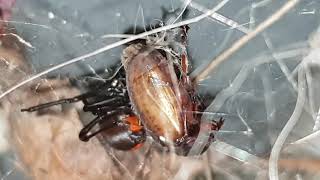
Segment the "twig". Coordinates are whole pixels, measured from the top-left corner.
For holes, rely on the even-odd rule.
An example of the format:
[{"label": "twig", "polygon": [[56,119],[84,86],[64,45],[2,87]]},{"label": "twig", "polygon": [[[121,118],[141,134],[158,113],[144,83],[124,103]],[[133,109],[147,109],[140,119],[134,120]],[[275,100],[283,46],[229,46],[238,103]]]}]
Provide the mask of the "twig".
[{"label": "twig", "polygon": [[234,43],[231,47],[224,51],[224,52],[214,59],[213,59],[209,65],[195,77],[194,76],[193,82],[196,84],[208,77],[209,73],[213,70],[220,64],[228,58],[242,47],[248,42],[255,37],[260,33],[280,19],[283,16],[299,2],[301,0],[290,0],[284,5],[276,12],[258,26],[248,34],[244,36]]},{"label": "twig", "polygon": [[296,124],[300,117],[305,103],[306,95],[306,84],[304,75],[305,73],[303,69],[302,70],[302,66],[298,74],[298,94],[296,106],[293,113],[283,129],[282,130],[277,138],[275,143],[273,146],[270,157],[269,162],[269,176],[270,180],[277,180],[279,179],[278,174],[278,161],[281,150],[289,134],[292,130]]},{"label": "twig", "polygon": [[[211,20],[216,21],[220,23],[231,27],[231,29],[236,29],[245,34],[247,34],[251,31],[248,28],[244,27],[235,21],[231,19],[226,17],[221,14],[215,12],[211,15],[209,16]],[[210,10],[206,8],[200,4],[199,4],[195,2],[191,2],[190,1],[189,6],[203,13],[204,13]],[[183,1],[185,0],[180,0]]]}]

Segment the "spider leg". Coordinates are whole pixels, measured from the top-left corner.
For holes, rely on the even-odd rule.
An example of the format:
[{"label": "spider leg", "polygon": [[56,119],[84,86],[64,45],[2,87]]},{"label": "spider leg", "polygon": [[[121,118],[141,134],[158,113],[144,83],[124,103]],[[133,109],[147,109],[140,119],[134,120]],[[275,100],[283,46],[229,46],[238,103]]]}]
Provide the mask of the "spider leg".
[{"label": "spider leg", "polygon": [[[104,112],[100,112],[98,116],[89,123],[80,131],[79,135],[79,139],[83,141],[88,141],[89,139],[102,131],[106,130],[120,122],[122,121],[120,120],[114,119],[117,118],[119,114],[129,115],[133,113],[132,112],[131,108],[127,107],[120,107],[115,109],[102,113]],[[92,132],[90,131],[97,125],[99,124],[100,125],[97,129]]]},{"label": "spider leg", "polygon": [[101,108],[107,107],[111,107],[115,108],[121,106],[123,106],[129,103],[129,101],[123,100],[123,97],[112,97],[114,98],[106,99],[105,100],[92,104],[83,106],[83,110],[87,112],[90,111],[100,111]]},{"label": "spider leg", "polygon": [[92,128],[100,122],[104,120],[107,117],[105,116],[99,116],[94,119],[81,130],[79,134],[79,138],[81,141],[85,141],[85,142],[89,140],[89,139],[97,134],[102,131],[108,128],[103,129],[99,129],[93,132],[90,132]]},{"label": "spider leg", "polygon": [[21,109],[21,112],[26,112],[24,111],[31,112],[38,111],[38,110],[47,108],[53,106],[61,104],[68,104],[80,101],[84,99],[85,97],[86,99],[86,94],[82,94],[84,95],[79,95],[71,98],[61,99],[59,100],[46,103],[35,106],[34,106],[27,108]]},{"label": "spider leg", "polygon": [[[119,87],[114,87],[116,88],[110,88],[110,91],[106,91],[106,90],[107,89],[103,88],[98,92],[93,92],[95,91],[90,92],[80,95],[70,98],[62,99],[55,101],[50,102],[27,108],[21,109],[21,112],[32,112],[51,107],[52,106],[63,104],[69,104],[80,101],[83,101],[84,104],[88,106],[89,109],[93,109],[95,107],[91,108],[92,103],[97,105],[100,103],[103,107],[103,103],[100,102],[105,101],[112,101],[106,98],[109,98],[114,97],[114,94],[120,94],[124,92],[120,91]],[[98,99],[103,99],[101,100]]]},{"label": "spider leg", "polygon": [[110,106],[106,106],[95,109],[90,109],[90,112],[95,115],[101,116],[107,114],[111,114],[117,111],[120,111],[127,114],[131,114],[133,113],[130,105],[122,105],[124,106],[119,106],[115,108],[116,107]]},{"label": "spider leg", "polygon": [[90,97],[83,99],[83,103],[88,107],[85,107],[85,108],[100,104],[100,105],[105,104],[103,103],[107,101],[111,101],[110,99],[114,98],[118,98],[125,99],[129,102],[129,98],[127,94],[125,83],[125,80],[118,79],[116,82],[116,84],[111,83],[105,84],[105,85],[94,90],[90,91],[93,95]]}]

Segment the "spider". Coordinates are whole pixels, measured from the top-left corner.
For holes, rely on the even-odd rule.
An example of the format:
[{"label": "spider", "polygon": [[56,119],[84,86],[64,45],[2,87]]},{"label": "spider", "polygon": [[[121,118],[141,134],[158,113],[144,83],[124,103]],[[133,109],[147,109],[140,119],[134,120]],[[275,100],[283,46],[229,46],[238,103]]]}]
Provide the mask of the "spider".
[{"label": "spider", "polygon": [[87,141],[99,133],[105,138],[107,143],[112,147],[119,150],[128,150],[137,148],[143,144],[147,136],[151,136],[155,140],[165,147],[173,146],[176,153],[180,155],[187,155],[202,128],[208,129],[211,133],[203,151],[204,153],[214,139],[214,131],[219,130],[224,122],[222,118],[218,121],[212,121],[208,123],[201,123],[201,114],[193,113],[205,110],[200,99],[196,94],[192,82],[188,76],[189,70],[189,65],[186,48],[188,26],[184,26],[173,30],[160,33],[150,37],[145,40],[133,43],[126,48],[123,52],[121,68],[110,78],[105,80],[103,84],[97,88],[88,92],[75,97],[63,99],[20,110],[31,112],[35,111],[55,105],[80,101],[84,102],[83,111],[90,112],[97,117],[89,123],[80,131],[79,136],[80,140]]}]

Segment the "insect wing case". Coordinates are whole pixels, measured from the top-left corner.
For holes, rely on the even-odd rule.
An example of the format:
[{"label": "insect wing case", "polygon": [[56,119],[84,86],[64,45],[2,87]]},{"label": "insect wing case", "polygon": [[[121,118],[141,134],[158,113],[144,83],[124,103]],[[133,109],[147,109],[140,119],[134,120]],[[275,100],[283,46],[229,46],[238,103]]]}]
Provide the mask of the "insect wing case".
[{"label": "insect wing case", "polygon": [[178,80],[174,71],[172,63],[167,60],[159,51],[151,47],[140,45],[131,45],[124,51],[123,62],[126,70],[127,86],[132,104],[137,114],[149,133],[154,137],[158,138],[163,143],[172,142],[183,136],[185,132],[185,125],[181,115],[182,109],[180,98],[180,92],[178,84]]}]

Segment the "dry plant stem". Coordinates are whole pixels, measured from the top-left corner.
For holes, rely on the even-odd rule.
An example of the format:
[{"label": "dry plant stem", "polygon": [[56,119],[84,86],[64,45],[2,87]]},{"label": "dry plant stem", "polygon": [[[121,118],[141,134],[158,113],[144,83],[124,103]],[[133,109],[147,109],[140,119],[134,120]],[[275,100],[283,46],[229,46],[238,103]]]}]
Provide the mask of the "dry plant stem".
[{"label": "dry plant stem", "polygon": [[[217,21],[227,26],[230,26],[231,29],[236,29],[245,34],[247,34],[251,31],[248,28],[244,27],[238,23],[218,13],[214,13],[208,18],[213,18],[210,20]],[[195,2],[191,2],[190,0],[189,5],[189,6],[203,13],[204,13],[210,10],[208,9],[200,4],[199,4]],[[183,1],[184,3],[184,0],[180,0]]]},{"label": "dry plant stem", "polygon": [[269,161],[269,176],[270,180],[277,180],[279,179],[278,174],[278,162],[280,153],[283,146],[289,134],[292,130],[296,124],[299,119],[304,107],[306,97],[306,85],[304,73],[305,75],[305,73],[303,69],[305,67],[301,66],[298,75],[298,94],[296,106],[292,115],[285,126],[280,133],[272,149]]},{"label": "dry plant stem", "polygon": [[34,48],[31,43],[28,42],[18,35],[13,33],[4,33],[0,34],[2,36],[12,36],[16,38],[17,38],[18,41],[22,44],[30,48]]},{"label": "dry plant stem", "polygon": [[[2,21],[2,23],[15,24],[20,24],[34,26],[40,27],[45,29],[54,30],[52,29],[54,28],[45,25],[32,23],[18,21],[6,20],[0,20],[0,24]],[[56,32],[57,30],[54,29]]]},{"label": "dry plant stem", "polygon": [[249,23],[249,29],[253,29],[254,26],[255,28],[255,15],[254,15],[256,11],[256,8],[260,8],[267,5],[267,4],[271,3],[272,0],[262,0],[264,1],[257,2],[252,4],[249,15],[250,18]]},{"label": "dry plant stem", "polygon": [[[294,90],[297,91],[296,83],[293,77],[291,76],[290,75],[290,71],[289,69],[283,61],[284,60],[278,59],[276,58],[273,54],[273,53],[272,54],[272,56],[276,59],[278,60],[276,61],[278,64],[281,70],[291,84]],[[262,35],[264,38],[266,44],[270,51],[274,53],[274,47],[272,43],[270,38],[269,37],[265,31],[263,34],[262,32]]]},{"label": "dry plant stem", "polygon": [[127,174],[130,179],[130,180],[134,180],[134,177],[133,176],[125,165],[115,156],[113,150],[111,151],[113,152],[107,152],[114,162],[119,165],[118,167],[121,171],[121,169]]},{"label": "dry plant stem", "polygon": [[[294,92],[296,92],[298,91],[297,84],[293,77],[292,75],[291,77],[291,73],[289,69],[282,59],[278,59],[274,54],[275,50],[270,38],[269,37],[266,32],[263,32],[262,35],[264,38],[265,42],[271,53],[274,59],[275,57],[276,61],[280,68],[283,73],[288,80],[288,82],[290,82],[293,88]],[[312,105],[313,99],[314,98],[309,98],[310,100],[310,106],[305,106],[304,108],[312,117],[315,114],[313,108],[314,106]],[[309,84],[308,81],[309,83],[308,78],[310,81],[311,75],[309,79],[308,77],[308,71],[309,69],[306,65],[306,70],[307,84]],[[267,98],[265,98],[267,103],[269,100],[271,103],[272,99],[272,96],[271,96]],[[268,77],[266,76],[262,76],[262,79],[266,79]],[[308,93],[308,94],[313,97],[311,92]],[[272,105],[271,106],[267,106],[271,108],[275,106]],[[313,89],[311,88],[307,88],[311,91]],[[271,90],[267,91],[264,92],[271,92]],[[268,109],[270,108],[267,108],[267,112],[269,112]],[[271,113],[266,113],[269,114]],[[310,87],[309,85],[308,87]]]},{"label": "dry plant stem", "polygon": [[[296,67],[295,68],[288,77],[291,79],[295,79],[293,78],[296,77],[301,66],[305,66],[306,72],[306,81],[308,89],[308,98],[309,106],[304,106],[304,110],[314,119],[315,123],[313,129],[313,131],[317,131],[319,129],[320,107],[317,113],[316,111],[314,102],[315,100],[315,93],[313,89],[313,82],[317,82],[315,81],[314,81],[310,71],[310,66],[312,66],[312,59],[314,59],[313,55],[313,52],[316,52],[320,49],[310,49],[310,53],[309,51],[308,54],[304,59],[304,64],[301,64]],[[297,92],[298,91],[297,88],[293,89]]]},{"label": "dry plant stem", "polygon": [[211,153],[209,152],[204,156],[203,157],[203,161],[205,165],[205,173],[206,179],[213,179],[211,172],[211,170],[212,170],[210,165]]},{"label": "dry plant stem", "polygon": [[134,36],[136,35],[128,34],[107,34],[100,37],[103,38],[107,38],[105,39],[110,38],[129,38]]},{"label": "dry plant stem", "polygon": [[316,82],[312,76],[311,69],[311,67],[307,65],[306,70],[306,80],[308,88],[308,100],[310,109],[310,113],[315,122],[315,124],[313,128],[314,132],[316,129],[316,121],[317,115],[315,102],[316,100],[315,95],[317,94],[314,91],[314,86],[313,82]]},{"label": "dry plant stem", "polygon": [[[312,139],[316,139],[320,137],[320,131],[315,131],[317,132],[314,132],[296,141],[292,143],[293,145],[296,144],[309,143],[307,142],[312,141]],[[320,144],[316,147],[319,147],[320,149]]]},{"label": "dry plant stem", "polygon": [[299,2],[301,1],[299,0],[290,0],[284,5],[276,12],[266,20],[263,22],[248,34],[244,36],[237,41],[229,48],[217,57],[211,61],[211,63],[197,76],[193,79],[194,83],[194,84],[198,84],[201,81],[208,77],[209,73],[213,70],[221,63],[231,56],[234,53],[242,47],[248,42],[255,37],[260,33],[280,19],[282,17]]},{"label": "dry plant stem", "polygon": [[262,83],[264,91],[265,107],[266,112],[267,116],[266,117],[266,121],[274,121],[274,117],[275,117],[273,113],[274,112],[276,111],[275,106],[275,101],[274,96],[272,92],[272,80],[270,76],[269,77],[269,72],[266,71],[268,70],[263,70],[261,74],[260,73],[260,78],[262,81]]},{"label": "dry plant stem", "polygon": [[183,3],[181,7],[180,8],[182,9],[177,17],[171,22],[170,21],[166,23],[173,24],[174,23],[182,16],[186,9],[188,7],[192,0],[183,0],[182,3]]},{"label": "dry plant stem", "polygon": [[[241,87],[249,75],[250,71],[255,67],[256,67],[261,64],[268,63],[275,61],[276,61],[276,59],[286,59],[296,57],[306,53],[309,49],[307,48],[299,47],[299,48],[282,52],[276,53],[277,52],[272,53],[278,58],[274,58],[269,56],[259,56],[256,58],[247,62],[246,64],[242,66],[240,70],[232,82],[229,86],[218,93],[212,103],[207,107],[206,112],[212,112],[214,113],[219,111],[221,107],[225,104],[226,100],[236,93]],[[200,130],[198,137],[194,143],[194,144],[198,144],[198,146],[193,146],[190,151],[190,154],[199,154],[203,148],[204,147],[200,145],[204,142],[208,140],[207,131],[203,130],[201,132]],[[209,117],[208,118],[207,114],[203,114],[202,119],[202,121],[207,121],[211,120],[209,115]],[[237,157],[232,157],[235,158],[239,158]],[[240,133],[244,133],[246,132],[242,132]],[[222,132],[224,131],[219,131]]]},{"label": "dry plant stem", "polygon": [[[289,69],[282,59],[278,59],[274,54],[274,47],[269,37],[265,31],[262,35],[268,48],[269,48],[272,53],[272,55],[276,60],[281,70],[291,84],[293,88],[293,89],[296,93],[298,90],[296,81],[295,81],[293,76],[291,76],[291,73]],[[316,119],[315,114],[316,114],[314,108],[315,107],[313,102],[314,102],[314,94],[311,87],[312,87],[312,77],[310,74],[310,70],[308,66],[306,66],[306,77],[308,88],[309,92],[308,93],[309,97],[309,101],[310,105],[309,106],[305,106],[304,108],[308,114],[309,113],[314,119]],[[266,98],[266,101],[268,101],[272,99],[273,98]],[[272,91],[268,91],[266,92],[270,92]],[[265,78],[267,77],[262,77]]]},{"label": "dry plant stem", "polygon": [[43,71],[15,85],[0,95],[0,99],[12,92],[16,89],[38,78],[51,72],[77,62],[85,59],[99,54],[111,49],[122,45],[137,39],[139,39],[149,35],[175,28],[185,25],[195,23],[209,16],[224,6],[229,0],[223,0],[215,7],[209,11],[205,13],[194,18],[189,19],[181,22],[157,28],[153,30],[138,34],[138,35],[131,37],[106,46],[96,50],[92,52],[79,57],[77,57],[57,65],[53,67]]},{"label": "dry plant stem", "polygon": [[308,94],[309,110],[312,117],[315,123],[313,127],[313,131],[315,131],[317,130],[316,125],[316,121],[318,113],[317,111],[316,113],[316,104],[315,106],[316,99],[315,97],[316,93],[314,91],[314,84],[312,83],[316,82],[312,76],[311,70],[310,68],[312,67],[307,66],[306,69],[306,79],[308,90]]}]

